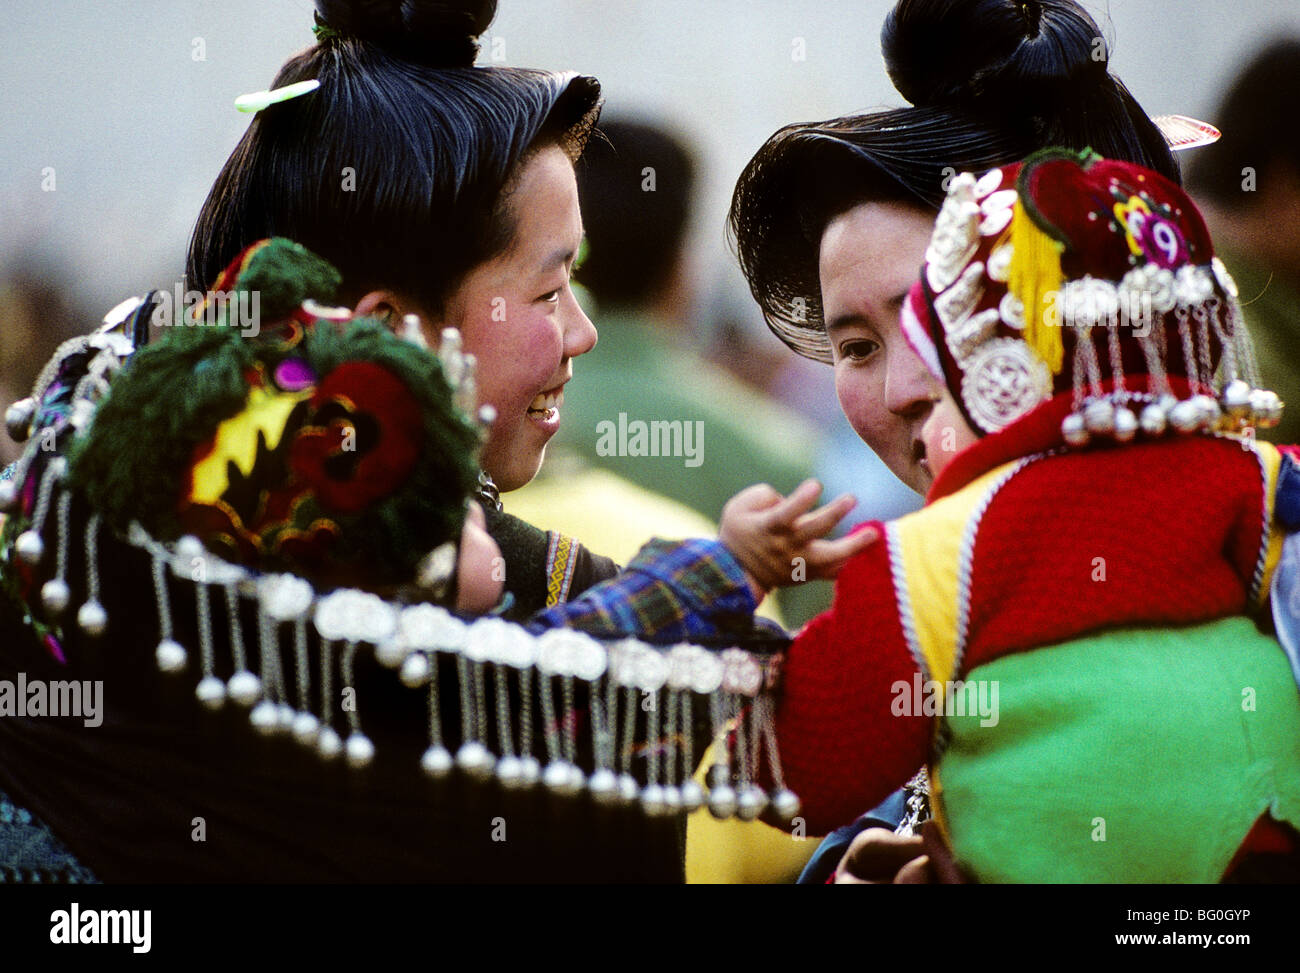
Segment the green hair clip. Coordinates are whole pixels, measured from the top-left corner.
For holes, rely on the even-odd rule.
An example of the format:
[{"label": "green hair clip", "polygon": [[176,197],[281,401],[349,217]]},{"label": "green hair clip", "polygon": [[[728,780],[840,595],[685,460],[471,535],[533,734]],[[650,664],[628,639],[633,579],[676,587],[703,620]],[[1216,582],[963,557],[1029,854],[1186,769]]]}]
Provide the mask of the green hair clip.
[{"label": "green hair clip", "polygon": [[312,30],[318,44],[323,44],[328,41],[341,39],[343,35],[328,24],[320,17],[319,13],[314,13],[314,24]]},{"label": "green hair clip", "polygon": [[275,89],[262,91],[241,95],[235,99],[236,110],[247,113],[258,112],[272,105],[287,101],[313,91],[320,87],[320,81],[314,79],[295,83]]}]

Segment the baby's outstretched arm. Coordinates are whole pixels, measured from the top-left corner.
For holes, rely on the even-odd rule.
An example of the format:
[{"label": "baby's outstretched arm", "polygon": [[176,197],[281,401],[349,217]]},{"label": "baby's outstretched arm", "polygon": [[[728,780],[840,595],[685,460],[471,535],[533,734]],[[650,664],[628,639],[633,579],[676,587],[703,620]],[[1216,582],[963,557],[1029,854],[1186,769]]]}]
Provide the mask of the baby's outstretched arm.
[{"label": "baby's outstretched arm", "polygon": [[851,495],[845,494],[815,510],[811,509],[823,489],[818,482],[810,479],[801,484],[786,498],[765,483],[749,487],[734,496],[722,510],[719,539],[732,553],[744,569],[759,601],[772,588],[797,584],[813,578],[833,579],[845,563],[880,538],[876,528],[863,529],[843,538],[828,541],[825,537],[857,503]]}]

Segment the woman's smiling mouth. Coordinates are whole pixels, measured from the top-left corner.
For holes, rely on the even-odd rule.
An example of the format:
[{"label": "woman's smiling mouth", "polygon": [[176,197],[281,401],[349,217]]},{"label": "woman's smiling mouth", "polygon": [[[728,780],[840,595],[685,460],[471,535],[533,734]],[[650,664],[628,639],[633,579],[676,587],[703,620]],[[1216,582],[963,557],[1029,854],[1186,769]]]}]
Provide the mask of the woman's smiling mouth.
[{"label": "woman's smiling mouth", "polygon": [[547,426],[558,425],[559,411],[563,404],[564,395],[563,390],[563,384],[552,389],[538,394],[529,406],[527,410],[528,417],[534,421]]}]

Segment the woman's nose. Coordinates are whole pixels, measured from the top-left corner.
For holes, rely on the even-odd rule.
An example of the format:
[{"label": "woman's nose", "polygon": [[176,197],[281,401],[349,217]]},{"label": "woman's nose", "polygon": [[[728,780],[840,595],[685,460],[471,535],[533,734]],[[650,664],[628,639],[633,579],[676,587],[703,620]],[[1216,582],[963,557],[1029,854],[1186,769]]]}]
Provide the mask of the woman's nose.
[{"label": "woman's nose", "polygon": [[566,302],[564,328],[564,342],[566,357],[576,357],[590,351],[596,345],[598,338],[597,330],[570,290],[565,296]]},{"label": "woman's nose", "polygon": [[922,416],[930,409],[942,390],[939,384],[920,358],[910,347],[905,345],[899,348],[891,348],[886,377],[885,402],[888,409],[896,415],[910,418]]}]

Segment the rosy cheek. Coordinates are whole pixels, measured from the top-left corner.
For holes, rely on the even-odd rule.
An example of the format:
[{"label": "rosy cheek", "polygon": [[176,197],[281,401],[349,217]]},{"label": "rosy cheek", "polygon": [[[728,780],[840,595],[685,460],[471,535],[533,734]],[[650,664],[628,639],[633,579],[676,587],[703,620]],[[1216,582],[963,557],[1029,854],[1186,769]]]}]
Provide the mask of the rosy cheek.
[{"label": "rosy cheek", "polygon": [[880,392],[876,385],[861,374],[846,366],[837,367],[836,378],[836,392],[844,415],[859,436],[873,446],[880,437],[887,413],[883,407]]},{"label": "rosy cheek", "polygon": [[551,314],[534,321],[529,329],[530,340],[534,361],[551,363],[555,368],[564,356],[563,335],[556,314]]}]

